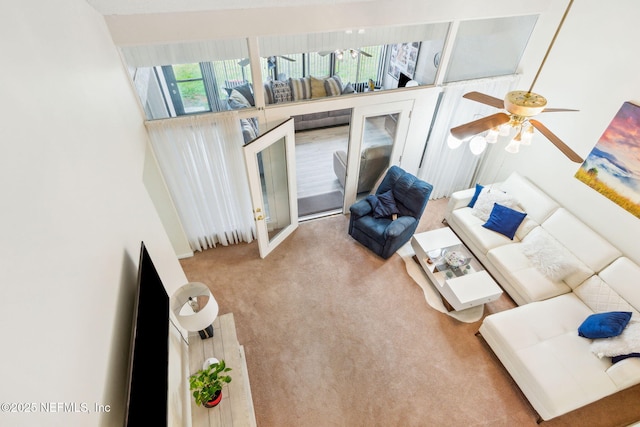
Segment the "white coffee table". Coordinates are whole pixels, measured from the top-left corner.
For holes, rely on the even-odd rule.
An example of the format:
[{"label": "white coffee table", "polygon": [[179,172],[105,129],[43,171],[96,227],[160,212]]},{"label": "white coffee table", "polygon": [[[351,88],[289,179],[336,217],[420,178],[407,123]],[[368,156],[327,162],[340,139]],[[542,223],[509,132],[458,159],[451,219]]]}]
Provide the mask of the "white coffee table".
[{"label": "white coffee table", "polygon": [[[450,228],[446,227],[416,234],[412,237],[411,244],[418,260],[428,277],[442,296],[444,301],[450,305],[449,310],[462,310],[487,303],[498,299],[503,292],[493,279],[469,250],[459,239]],[[464,264],[458,267],[453,267],[446,262],[444,255],[453,251],[462,259]]]}]

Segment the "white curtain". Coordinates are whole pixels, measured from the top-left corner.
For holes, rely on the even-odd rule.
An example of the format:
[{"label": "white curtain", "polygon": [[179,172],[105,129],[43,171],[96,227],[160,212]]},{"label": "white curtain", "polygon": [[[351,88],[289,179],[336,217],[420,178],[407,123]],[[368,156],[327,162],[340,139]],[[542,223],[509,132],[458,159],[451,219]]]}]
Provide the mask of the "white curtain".
[{"label": "white curtain", "polygon": [[420,178],[432,184],[434,188],[431,194],[432,199],[448,197],[454,192],[472,186],[475,173],[484,154],[475,155],[468,149],[468,141],[464,141],[457,149],[451,149],[447,144],[450,129],[461,124],[498,112],[496,108],[462,98],[465,93],[472,91],[476,91],[502,99],[517,83],[518,77],[512,75],[504,77],[452,83],[445,86],[432,129],[427,144],[421,167],[418,173]]},{"label": "white curtain", "polygon": [[191,116],[150,122],[146,124],[155,154],[192,248],[199,251],[221,244],[225,246],[243,241],[251,242],[256,235],[248,183],[242,150],[243,140],[237,112],[228,113]]}]

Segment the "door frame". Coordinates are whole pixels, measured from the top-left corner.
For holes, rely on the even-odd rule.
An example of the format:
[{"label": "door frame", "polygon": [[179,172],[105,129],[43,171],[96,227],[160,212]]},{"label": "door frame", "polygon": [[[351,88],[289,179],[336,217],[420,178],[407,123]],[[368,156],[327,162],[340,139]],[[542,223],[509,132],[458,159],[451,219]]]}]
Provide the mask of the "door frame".
[{"label": "door frame", "polygon": [[411,114],[414,104],[414,99],[406,100],[355,107],[353,108],[350,128],[347,161],[347,169],[345,183],[345,190],[343,206],[343,213],[348,213],[351,205],[356,202],[357,192],[357,186],[360,164],[361,151],[363,142],[365,122],[367,118],[390,114],[398,114],[398,117],[391,155],[389,162],[389,166],[400,164],[405,145],[410,123]]},{"label": "door frame", "polygon": [[[298,226],[297,192],[295,166],[295,132],[293,118],[289,119],[262,134],[244,146],[243,151],[245,159],[245,164],[250,190],[260,256],[264,258],[289,236]],[[258,161],[258,154],[283,139],[285,140],[285,170],[276,171],[286,173],[287,190],[286,201],[288,201],[289,223],[270,239],[265,207],[268,202],[272,206],[284,206],[283,194],[277,194],[276,189],[271,187],[270,183],[266,183],[266,188],[269,198],[265,203],[260,174],[260,165]],[[277,163],[272,163],[267,156],[262,156],[263,171],[270,167],[278,167]]]}]

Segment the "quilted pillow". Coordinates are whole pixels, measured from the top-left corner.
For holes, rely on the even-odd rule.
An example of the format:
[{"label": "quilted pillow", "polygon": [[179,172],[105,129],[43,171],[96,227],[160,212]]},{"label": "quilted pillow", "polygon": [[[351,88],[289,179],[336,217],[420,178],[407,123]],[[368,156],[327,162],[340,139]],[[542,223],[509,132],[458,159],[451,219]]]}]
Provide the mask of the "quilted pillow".
[{"label": "quilted pillow", "polygon": [[591,352],[598,356],[600,358],[607,356],[608,357],[614,357],[623,355],[627,355],[640,352],[640,321],[631,321],[626,327],[620,335],[609,338],[594,339],[590,347]]},{"label": "quilted pillow", "polygon": [[480,193],[472,209],[472,214],[484,221],[487,221],[495,203],[498,203],[503,206],[513,209],[518,206],[518,201],[512,196],[499,190],[484,187]]},{"label": "quilted pillow", "polygon": [[580,268],[580,261],[569,251],[541,227],[537,227],[525,236],[520,247],[522,252],[529,260],[537,270],[550,279],[557,282],[562,280]]},{"label": "quilted pillow", "polygon": [[271,85],[272,85],[273,96],[275,103],[290,102],[292,99],[291,88],[287,82],[279,81],[273,81]]},{"label": "quilted pillow", "polygon": [[501,205],[497,203],[495,203],[488,220],[482,227],[495,231],[504,235],[512,240],[518,228],[527,214],[526,213],[517,211]]},{"label": "quilted pillow", "polygon": [[630,321],[632,314],[631,312],[614,311],[612,312],[599,313],[588,316],[578,328],[578,335],[582,337],[594,339],[601,338],[608,338],[615,337],[621,334]]},{"label": "quilted pillow", "polygon": [[302,78],[289,78],[289,82],[293,99],[295,101],[310,99],[311,97],[311,87],[310,80],[307,76]]}]

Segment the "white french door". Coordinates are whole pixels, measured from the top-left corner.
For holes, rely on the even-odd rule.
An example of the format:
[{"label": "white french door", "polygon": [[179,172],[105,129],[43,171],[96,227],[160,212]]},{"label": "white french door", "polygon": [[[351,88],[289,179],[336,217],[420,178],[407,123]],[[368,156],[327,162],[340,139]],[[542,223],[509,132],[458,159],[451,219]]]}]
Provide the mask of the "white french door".
[{"label": "white french door", "polygon": [[373,172],[375,177],[380,178],[388,167],[399,164],[405,144],[410,122],[410,114],[414,103],[413,99],[358,107],[353,108],[350,130],[349,145],[347,157],[347,171],[343,212],[347,213],[351,205],[358,199],[359,185],[362,181],[361,175]]},{"label": "white french door", "polygon": [[264,258],[292,233],[298,227],[298,214],[295,167],[295,135],[293,119],[290,119],[263,134],[243,147],[256,227],[260,256]]}]

